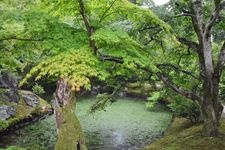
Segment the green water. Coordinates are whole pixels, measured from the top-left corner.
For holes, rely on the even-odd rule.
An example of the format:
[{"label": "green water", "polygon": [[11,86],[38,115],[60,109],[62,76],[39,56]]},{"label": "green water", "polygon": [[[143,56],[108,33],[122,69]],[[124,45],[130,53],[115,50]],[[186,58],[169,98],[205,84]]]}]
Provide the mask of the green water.
[{"label": "green water", "polygon": [[[138,100],[119,99],[104,111],[98,112],[93,115],[87,113],[93,101],[89,99],[83,99],[77,103],[77,114],[80,119],[83,128],[85,132],[86,140],[89,150],[134,150],[139,149],[150,143],[155,139],[160,136],[167,127],[170,122],[172,116],[170,112],[160,110],[152,112],[145,109],[145,102]],[[0,138],[0,146],[7,146],[14,145],[22,147],[30,147],[30,149],[53,149],[56,138],[56,129],[55,125],[54,116],[50,116],[49,118],[28,126],[20,130],[16,131],[16,133],[12,135]]]}]

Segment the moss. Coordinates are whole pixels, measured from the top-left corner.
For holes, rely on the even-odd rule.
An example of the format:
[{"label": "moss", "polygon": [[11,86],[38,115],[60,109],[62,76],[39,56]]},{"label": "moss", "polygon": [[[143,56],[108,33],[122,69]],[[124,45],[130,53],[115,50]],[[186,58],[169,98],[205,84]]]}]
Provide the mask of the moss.
[{"label": "moss", "polygon": [[[27,105],[20,94],[20,99],[17,105],[16,103],[5,102],[4,101],[4,105],[11,106],[15,106],[16,108],[16,112],[14,116],[9,119],[5,121],[0,121],[0,132],[6,129],[10,126],[17,123],[17,122],[26,118],[30,117],[35,114],[40,114],[47,111],[47,110],[51,108],[51,106],[44,100],[40,98],[40,103],[34,108],[31,107]],[[0,101],[0,105],[3,104],[3,102]]]},{"label": "moss", "polygon": [[12,106],[16,106],[18,104],[15,103],[2,100],[0,100],[0,106],[3,105]]},{"label": "moss", "polygon": [[32,108],[27,105],[23,99],[21,99],[18,104],[16,108],[16,111],[15,118],[25,118],[29,116],[30,116],[31,111],[32,113]]},{"label": "moss", "polygon": [[2,94],[4,94],[6,90],[2,88],[0,88],[0,105],[3,105],[14,106],[17,104],[15,103],[4,100],[4,97],[3,99]]},{"label": "moss", "polygon": [[9,122],[3,121],[0,120],[0,131],[3,130],[4,130],[9,126],[8,123]]},{"label": "moss", "polygon": [[0,94],[3,94],[5,91],[5,89],[1,88],[0,89]]},{"label": "moss", "polygon": [[[63,117],[63,121],[62,125],[59,130],[58,134],[58,138],[57,142],[55,146],[55,150],[76,150],[77,148],[78,143],[84,143],[84,136],[81,128],[80,123],[78,119],[75,114],[75,110],[73,106],[68,106],[65,106],[65,108],[61,108],[60,110]],[[85,149],[87,148],[83,145],[80,146],[84,146],[81,150],[87,150]]]},{"label": "moss", "polygon": [[41,98],[40,97],[40,102],[38,106],[38,107],[42,109],[40,109],[41,112],[45,112],[47,110],[51,108],[51,105],[46,101]]},{"label": "moss", "polygon": [[186,119],[180,118],[176,118],[169,129],[164,137],[158,140],[144,149],[145,150],[181,150],[179,149],[185,150],[189,150],[193,149],[194,150],[220,150],[224,148],[225,146],[225,120],[221,121],[220,132],[222,133],[217,137],[203,137],[201,133],[202,128],[202,124],[191,126],[190,124]]},{"label": "moss", "polygon": [[1,125],[3,124],[5,125],[1,128],[0,126],[0,131],[1,131],[16,123],[17,122],[30,116],[32,111],[30,107],[29,109],[29,106],[26,105],[24,101],[20,100],[16,108],[16,111],[15,116],[5,121],[0,121],[2,122]]}]

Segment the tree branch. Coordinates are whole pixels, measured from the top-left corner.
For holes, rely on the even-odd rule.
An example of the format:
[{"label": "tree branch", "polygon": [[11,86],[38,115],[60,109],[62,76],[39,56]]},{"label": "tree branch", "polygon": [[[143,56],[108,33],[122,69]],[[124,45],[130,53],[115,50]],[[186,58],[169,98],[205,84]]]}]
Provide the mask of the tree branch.
[{"label": "tree branch", "polygon": [[[164,84],[168,86],[173,90],[179,94],[194,101],[198,100],[196,101],[201,102],[202,100],[200,96],[196,95],[193,91],[187,90],[185,90],[181,88],[176,85],[166,77],[166,76],[159,72],[156,73],[156,74],[159,79],[163,81]],[[138,67],[143,70],[147,72],[153,73],[154,72],[150,69],[152,68],[144,67],[143,67],[138,64],[136,64],[137,66]]]},{"label": "tree branch", "polygon": [[214,70],[214,76],[216,76],[220,77],[222,73],[223,67],[225,63],[225,40],[224,42],[220,52],[218,56],[218,60]]},{"label": "tree branch", "polygon": [[209,36],[209,34],[211,31],[211,29],[215,23],[216,23],[218,18],[219,18],[219,15],[222,10],[225,6],[225,1],[219,2],[219,1],[217,2],[216,0],[215,5],[215,9],[212,14],[208,21],[207,22],[205,28],[205,32],[206,36]]},{"label": "tree branch", "polygon": [[190,76],[195,79],[198,80],[199,80],[199,78],[192,74],[192,72],[184,70],[179,67],[172,64],[157,64],[157,66],[158,68],[167,67],[173,68],[175,71],[178,71]]},{"label": "tree branch", "polygon": [[121,64],[123,64],[124,61],[122,57],[119,57],[108,55],[103,54],[98,51],[98,53],[100,57],[101,60],[106,61],[110,61],[115,62]]},{"label": "tree branch", "polygon": [[182,54],[179,59],[177,64],[178,64],[179,67],[181,61],[184,56],[190,56],[191,55],[190,48],[191,47],[188,47],[187,52],[186,54]]},{"label": "tree branch", "polygon": [[175,17],[179,17],[183,16],[190,17],[194,17],[194,15],[190,13],[180,13],[182,14],[175,15]]},{"label": "tree branch", "polygon": [[194,17],[194,14],[190,11],[181,6],[180,5],[178,2],[175,2],[175,4],[178,8],[178,10],[179,8],[182,13],[175,16],[179,16],[177,17],[181,16],[185,16]]},{"label": "tree branch", "polygon": [[199,45],[199,44],[195,42],[185,38],[180,37],[176,37],[179,42],[185,45],[194,50],[198,51]]},{"label": "tree branch", "polygon": [[94,30],[94,29],[91,25],[88,17],[86,13],[84,4],[83,0],[78,0],[79,4],[80,10],[79,10],[84,22],[88,35],[89,41],[89,45],[92,49],[94,54],[96,55],[97,53],[98,48],[97,47],[94,40],[91,39],[92,34],[93,36]]},{"label": "tree branch", "polygon": [[114,0],[110,5],[104,12],[99,21],[100,24],[106,16],[107,12],[112,8],[114,4],[117,0]]},{"label": "tree branch", "polygon": [[191,6],[190,8],[194,16],[193,18],[192,16],[192,23],[195,31],[198,37],[198,40],[201,41],[203,37],[203,24],[204,26],[203,21],[203,0],[194,0],[191,2]]},{"label": "tree branch", "polygon": [[158,27],[156,26],[146,26],[148,27],[143,27],[137,30],[140,32],[145,30],[156,29]]},{"label": "tree branch", "polygon": [[159,40],[156,38],[153,37],[155,36],[163,30],[160,29],[158,30],[157,30],[152,34],[149,33],[150,39],[146,42],[144,44],[145,46],[149,44],[150,42],[155,41],[159,43],[160,43],[160,45],[162,48],[163,50],[163,44],[162,40]]},{"label": "tree branch", "polygon": [[192,92],[194,91],[186,90],[185,90],[180,87],[179,87],[176,85],[166,77],[164,77],[166,76],[158,72],[156,75],[157,75],[160,80],[162,80],[165,85],[169,86],[172,90],[181,95],[185,97],[194,101],[202,102],[200,101],[202,101],[200,97],[194,93]]}]

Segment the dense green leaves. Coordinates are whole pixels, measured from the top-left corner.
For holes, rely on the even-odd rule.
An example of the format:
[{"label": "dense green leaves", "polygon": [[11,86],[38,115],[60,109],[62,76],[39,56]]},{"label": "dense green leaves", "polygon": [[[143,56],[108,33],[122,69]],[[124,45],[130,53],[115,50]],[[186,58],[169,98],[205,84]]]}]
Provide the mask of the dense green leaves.
[{"label": "dense green leaves", "polygon": [[35,67],[31,69],[30,73],[25,77],[21,84],[22,85],[28,80],[32,77],[35,76],[35,80],[39,80],[42,78],[53,78],[56,80],[60,78],[64,78],[68,81],[71,86],[73,90],[80,91],[81,86],[86,88],[87,89],[91,88],[90,87],[90,82],[89,78],[91,78],[95,77],[101,79],[99,80],[104,80],[107,76],[108,75],[104,70],[104,69],[100,67],[100,63],[98,59],[94,57],[89,48],[85,47],[84,48],[72,50],[62,53],[58,55],[45,60],[39,64]]},{"label": "dense green leaves", "polygon": [[[3,20],[7,18],[9,20],[6,25],[1,25],[4,29],[1,34],[2,38],[9,38],[2,41],[4,48],[13,43],[16,47],[11,48],[10,53],[12,59],[21,63],[24,69],[29,64],[36,65],[20,84],[23,84],[29,80],[34,79],[38,80],[45,79],[57,80],[59,78],[66,78],[71,81],[73,89],[83,87],[90,88],[90,79],[96,77],[102,80],[107,78],[106,82],[110,85],[115,86],[119,84],[123,84],[131,79],[142,80],[149,80],[149,76],[150,72],[142,68],[151,68],[152,71],[158,71],[156,65],[162,57],[164,62],[170,58],[163,54],[164,51],[168,51],[172,49],[171,40],[176,41],[169,35],[171,28],[157,17],[153,12],[148,9],[137,6],[125,0],[98,0],[84,1],[84,9],[90,24],[94,28],[94,33],[90,38],[95,41],[98,51],[97,55],[91,54],[91,49],[87,48],[88,44],[87,28],[85,27],[83,18],[80,13],[80,9],[79,1],[64,1],[60,0],[54,1],[41,1],[37,0],[32,3],[28,1],[24,1],[25,5],[23,10],[16,7],[16,4],[21,4],[18,0],[13,3],[6,2],[1,3],[13,9],[6,9],[0,18]],[[110,60],[106,62],[104,56],[120,59],[124,63],[118,64]],[[7,68],[7,60],[3,60],[2,68]],[[19,65],[8,65],[18,69]],[[150,42],[146,44],[150,39],[155,39]],[[18,40],[19,38],[28,40]],[[5,55],[9,52],[4,51]],[[15,31],[11,30],[12,27]]]},{"label": "dense green leaves", "polygon": [[[2,1],[0,4],[8,7],[3,7],[1,11],[0,18],[0,50],[3,55],[0,56],[1,65],[0,68],[3,69],[8,69],[15,72],[22,72],[25,67],[31,65],[38,63],[43,59],[50,56],[60,53],[62,50],[66,50],[72,48],[78,48],[86,43],[87,37],[85,31],[76,28],[68,24],[61,21],[57,18],[37,9],[24,9],[22,10],[15,6],[14,7],[14,3],[7,3]],[[28,5],[30,3],[27,1]],[[22,5],[22,3],[17,2]]]}]

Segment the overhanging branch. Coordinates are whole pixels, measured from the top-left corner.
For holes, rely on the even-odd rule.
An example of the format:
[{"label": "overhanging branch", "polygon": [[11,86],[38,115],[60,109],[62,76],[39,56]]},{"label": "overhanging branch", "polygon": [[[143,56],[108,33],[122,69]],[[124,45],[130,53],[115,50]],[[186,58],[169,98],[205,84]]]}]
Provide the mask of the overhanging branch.
[{"label": "overhanging branch", "polygon": [[179,87],[171,81],[164,75],[163,74],[158,72],[156,75],[157,75],[159,79],[163,81],[164,84],[168,86],[174,91],[179,94],[185,97],[194,101],[202,102],[200,101],[202,101],[200,97],[194,93],[192,92],[194,91],[186,90],[182,89],[184,88]]},{"label": "overhanging branch", "polygon": [[194,75],[193,74],[192,72],[181,69],[179,66],[176,66],[172,64],[157,64],[157,66],[160,70],[162,67],[168,67],[172,68],[176,71],[178,71],[190,76],[193,78],[197,80],[199,80],[199,78]]}]

